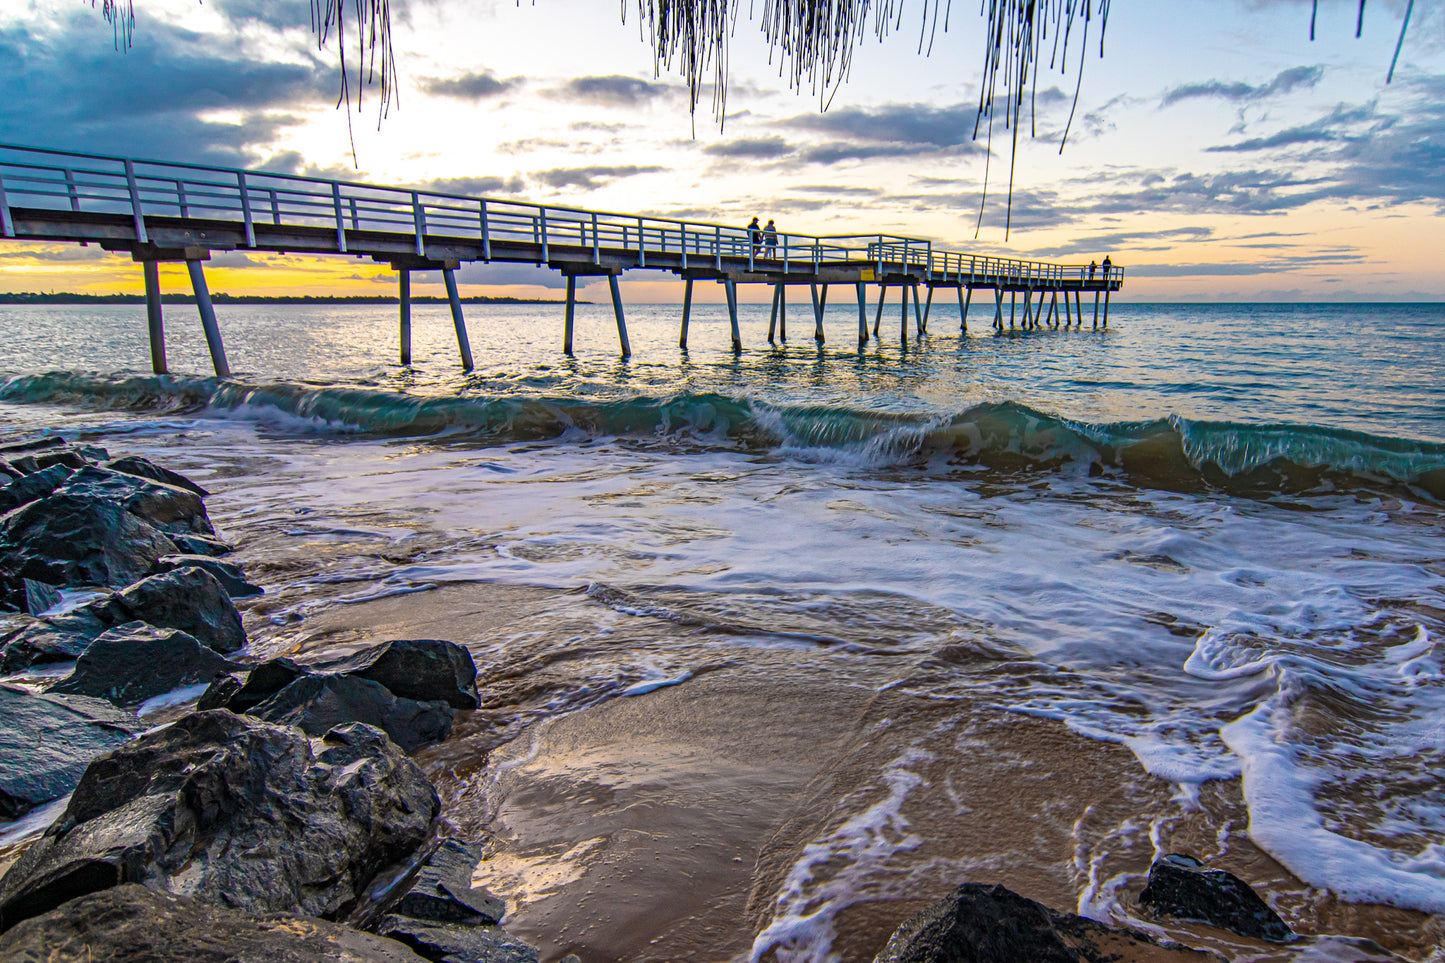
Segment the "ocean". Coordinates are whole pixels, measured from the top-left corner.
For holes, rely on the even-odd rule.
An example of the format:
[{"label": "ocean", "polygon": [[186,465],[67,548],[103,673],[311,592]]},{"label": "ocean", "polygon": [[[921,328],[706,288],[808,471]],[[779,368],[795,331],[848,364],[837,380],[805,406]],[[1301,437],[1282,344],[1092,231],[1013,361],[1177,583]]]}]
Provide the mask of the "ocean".
[{"label": "ocean", "polygon": [[[970,878],[1002,882],[1064,910],[1163,932],[1133,901],[1153,856],[1181,848],[1248,877],[1304,936],[1311,959],[1427,959],[1445,913],[1445,649],[1445,304],[1112,304],[1107,330],[993,331],[990,304],[973,304],[966,335],[951,299],[934,304],[928,334],[899,343],[899,304],[884,308],[881,340],[858,349],[852,291],[827,306],[825,345],[814,343],[811,305],[791,303],[787,344],[766,345],[767,305],[742,305],[743,351],[732,352],[724,307],[694,304],[688,351],[678,350],[678,305],[628,306],[633,358],[620,360],[610,304],[579,306],[574,358],[561,354],[561,305],[466,306],[476,371],[462,373],[446,306],[414,307],[414,365],[398,366],[394,306],[218,305],[234,378],[213,379],[193,307],[166,306],[171,376],[149,375],[144,306],[6,306],[0,350],[0,433],[6,441],[52,432],[152,458],[208,486],[210,516],[267,595],[243,607],[254,653],[268,655],[354,643],[385,621],[407,630],[444,623],[477,659],[486,706],[451,745],[423,752],[455,826],[489,841],[477,879],[508,901],[512,929],[555,959],[869,960],[908,909]],[[1297,958],[1211,930],[1196,942],[1238,960]]]}]

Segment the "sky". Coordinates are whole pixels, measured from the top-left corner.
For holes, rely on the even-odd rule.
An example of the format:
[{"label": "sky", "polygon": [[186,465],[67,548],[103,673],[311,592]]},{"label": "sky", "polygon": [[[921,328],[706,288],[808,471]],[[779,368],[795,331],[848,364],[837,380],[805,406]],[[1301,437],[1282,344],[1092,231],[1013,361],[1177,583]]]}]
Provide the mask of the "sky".
[{"label": "sky", "polygon": [[[138,0],[132,46],[118,51],[114,31],[86,0],[7,0],[0,12],[0,142],[287,172],[737,225],[756,215],[802,234],[891,233],[927,238],[950,250],[1081,263],[1108,254],[1127,269],[1125,298],[1137,301],[1445,300],[1445,217],[1445,3],[1417,2],[1393,81],[1385,83],[1406,0],[1371,1],[1357,40],[1355,0],[1321,0],[1314,42],[1309,0],[1113,0],[1101,57],[1097,33],[1068,52],[1068,70],[1042,73],[1019,140],[1011,228],[1005,235],[1009,135],[996,128],[992,151],[973,135],[985,31],[971,1],[955,5],[927,55],[919,54],[924,5],[895,1],[896,28],[855,48],[847,79],[832,90],[791,89],[784,66],[744,4],[730,41],[725,115],[718,120],[708,90],[694,115],[681,76],[657,67],[635,7],[605,0],[391,0],[399,86],[385,118],[373,87],[350,114],[339,108],[335,43],[318,50],[306,0]],[[217,252],[206,268],[212,292],[390,294],[397,282],[386,266],[350,259]],[[87,248],[0,242],[0,291],[140,291],[140,271],[127,256]],[[558,297],[562,276],[531,265],[467,264],[457,273],[464,293]],[[682,284],[668,274],[632,272],[623,283],[629,301],[680,301]],[[1082,54],[1082,86],[1066,146],[1059,150]],[[183,268],[162,268],[165,289],[188,291]],[[413,290],[441,294],[439,276],[422,274]],[[981,228],[977,219],[987,163],[990,188]],[[702,285],[699,299],[721,299],[721,286]],[[767,288],[751,285],[744,300],[767,300]],[[581,296],[606,298],[594,281]]]}]

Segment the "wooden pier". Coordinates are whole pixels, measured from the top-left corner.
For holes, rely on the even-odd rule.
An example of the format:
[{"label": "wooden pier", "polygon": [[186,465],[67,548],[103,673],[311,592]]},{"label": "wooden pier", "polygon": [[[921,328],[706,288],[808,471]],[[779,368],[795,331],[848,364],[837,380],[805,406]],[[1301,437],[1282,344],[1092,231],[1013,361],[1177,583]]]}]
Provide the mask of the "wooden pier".
[{"label": "wooden pier", "polygon": [[[824,342],[823,318],[830,285],[851,285],[857,300],[859,346],[879,336],[888,292],[898,292],[901,312],[900,339],[924,334],[938,289],[956,292],[962,331],[976,290],[992,291],[994,329],[1083,326],[1086,293],[1093,296],[1092,326],[1107,327],[1109,295],[1122,287],[1123,271],[936,250],[930,241],[894,235],[756,235],[747,228],[234,169],[74,153],[0,144],[0,235],[13,240],[88,243],[127,253],[142,266],[147,296],[152,366],[157,374],[167,371],[157,264],[186,262],[215,371],[224,378],[231,372],[202,266],[214,251],[234,250],[362,257],[389,264],[398,274],[400,360],[411,361],[410,271],[440,269],[446,287],[463,369],[471,370],[473,361],[454,272],[467,261],[532,263],[559,271],[567,280],[562,350],[572,353],[577,277],[608,277],[622,356],[631,354],[618,278],[631,269],[667,270],[685,280],[679,342],[686,349],[695,281],[724,285],[734,351],[742,348],[736,288],[742,283],[774,286],[768,341],[787,340],[787,286],[807,285],[812,296],[815,340]],[[877,286],[878,298],[870,336],[868,286]]]}]

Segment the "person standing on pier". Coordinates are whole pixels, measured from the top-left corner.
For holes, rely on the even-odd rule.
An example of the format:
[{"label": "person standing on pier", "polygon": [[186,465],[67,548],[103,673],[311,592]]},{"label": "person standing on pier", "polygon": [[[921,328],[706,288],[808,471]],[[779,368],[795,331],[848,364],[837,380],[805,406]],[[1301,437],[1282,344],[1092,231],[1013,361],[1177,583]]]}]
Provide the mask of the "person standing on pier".
[{"label": "person standing on pier", "polygon": [[1112,267],[1112,261],[1110,256],[1106,255],[1102,264],[1102,278],[1106,283],[1109,279]]},{"label": "person standing on pier", "polygon": [[766,251],[766,256],[772,258],[775,254],[778,241],[778,236],[774,221],[771,217],[764,228],[764,244]]},{"label": "person standing on pier", "polygon": [[747,228],[749,233],[753,256],[755,257],[760,253],[763,242],[763,232],[757,216],[754,216]]},{"label": "person standing on pier", "polygon": [[1088,280],[1093,281],[1095,277],[1097,269],[1097,262],[1092,260],[1091,261],[1088,270]]}]

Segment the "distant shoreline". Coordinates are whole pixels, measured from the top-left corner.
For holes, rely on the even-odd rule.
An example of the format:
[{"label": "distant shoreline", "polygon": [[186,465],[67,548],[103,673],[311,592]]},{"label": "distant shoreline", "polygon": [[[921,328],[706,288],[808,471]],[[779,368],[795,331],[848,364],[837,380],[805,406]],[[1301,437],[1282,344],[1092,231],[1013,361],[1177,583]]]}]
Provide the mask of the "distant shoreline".
[{"label": "distant shoreline", "polygon": [[[215,304],[250,304],[343,305],[398,304],[398,297],[391,295],[235,295],[219,292],[210,296]],[[29,305],[33,304],[74,305],[145,304],[145,295],[138,294],[26,293],[0,293],[0,305]],[[563,304],[560,300],[483,296],[460,297],[463,304]],[[195,304],[195,296],[189,294],[162,294],[163,304]],[[412,304],[447,304],[447,297],[415,295],[411,297]]]}]

